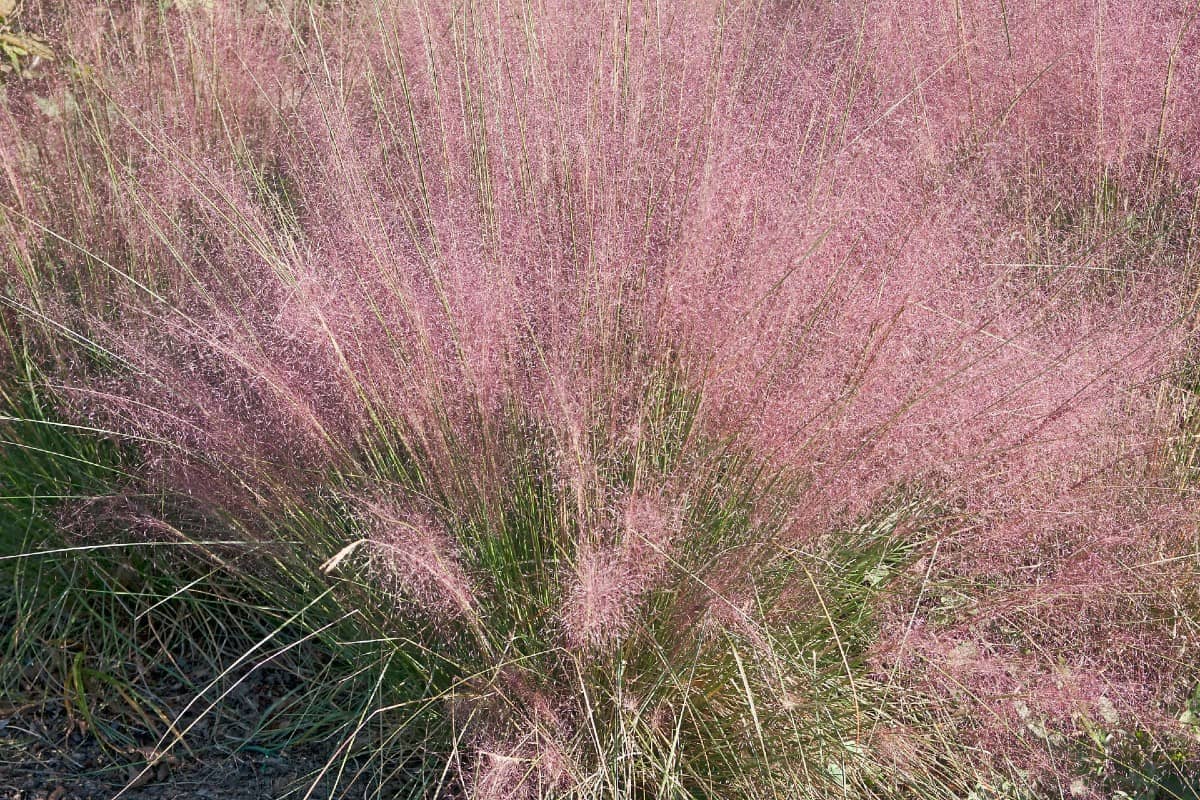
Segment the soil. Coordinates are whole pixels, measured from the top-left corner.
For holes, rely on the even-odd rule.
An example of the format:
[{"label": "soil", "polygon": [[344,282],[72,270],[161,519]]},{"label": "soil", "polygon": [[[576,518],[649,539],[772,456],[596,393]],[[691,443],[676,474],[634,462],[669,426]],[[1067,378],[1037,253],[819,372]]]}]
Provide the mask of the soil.
[{"label": "soil", "polygon": [[[0,800],[217,800],[266,800],[286,798],[321,800],[346,793],[333,791],[328,780],[313,784],[327,760],[331,745],[298,745],[280,752],[254,745],[255,721],[292,686],[294,680],[270,668],[254,671],[228,693],[229,701],[194,725],[185,743],[164,754],[155,751],[157,736],[128,716],[95,721],[108,729],[107,746],[62,700],[42,695],[37,702],[24,703],[0,696]],[[169,708],[181,710],[190,696],[181,686],[158,680],[155,694]],[[117,740],[141,743],[137,746],[118,747],[112,743]]]},{"label": "soil", "polygon": [[[157,761],[147,758],[151,753],[133,751],[124,755],[105,750],[94,736],[76,731],[63,737],[62,719],[29,709],[0,710],[0,800],[110,800],[117,797],[138,800],[260,800],[270,798],[303,797],[312,784],[311,776],[326,762],[314,748],[298,748],[296,752],[273,754],[242,752],[230,754],[171,755]],[[328,797],[329,791],[314,791],[312,797]]]}]

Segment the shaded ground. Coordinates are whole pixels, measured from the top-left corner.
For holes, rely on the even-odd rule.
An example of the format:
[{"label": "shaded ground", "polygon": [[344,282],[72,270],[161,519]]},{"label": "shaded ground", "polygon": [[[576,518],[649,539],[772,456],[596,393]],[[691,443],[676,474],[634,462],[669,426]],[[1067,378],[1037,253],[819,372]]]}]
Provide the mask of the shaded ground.
[{"label": "shaded ground", "polygon": [[[108,800],[118,795],[129,800],[192,799],[261,800],[265,798],[302,797],[311,784],[309,777],[325,763],[315,747],[299,747],[296,751],[274,754],[246,751],[230,754],[188,754],[182,751],[146,768],[148,752],[113,753],[102,746],[95,736],[77,730],[64,735],[70,724],[64,715],[25,709],[0,709],[0,800]],[[325,792],[314,792],[315,797],[325,796]]]},{"label": "shaded ground", "polygon": [[[196,722],[187,739],[188,747],[178,746],[164,757],[156,758],[154,746],[159,737],[149,730],[156,720],[147,720],[147,727],[138,726],[129,716],[94,720],[110,734],[103,740],[61,700],[49,695],[44,701],[19,704],[0,698],[0,800],[109,800],[117,796],[134,800],[259,800],[305,796],[326,761],[330,745],[303,744],[280,750],[255,745],[254,728],[264,709],[277,702],[294,682],[269,669],[254,672],[228,693],[228,700]],[[158,687],[157,697],[174,694],[168,705],[180,709],[186,697],[176,685],[171,693],[165,684]],[[330,790],[331,781],[323,780],[311,794],[314,799],[342,795]],[[116,745],[115,740],[137,741],[137,745]],[[360,785],[356,796],[365,796]]]}]

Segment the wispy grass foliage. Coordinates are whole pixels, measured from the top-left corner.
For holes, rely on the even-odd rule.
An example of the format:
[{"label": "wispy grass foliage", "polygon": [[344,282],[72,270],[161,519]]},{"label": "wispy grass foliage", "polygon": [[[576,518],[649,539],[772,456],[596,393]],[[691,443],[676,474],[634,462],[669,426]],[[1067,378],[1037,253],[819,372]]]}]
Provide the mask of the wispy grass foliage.
[{"label": "wispy grass foliage", "polygon": [[[1165,753],[1194,733],[1180,717],[1195,689],[1195,517],[1171,369],[1191,356],[1195,291],[1196,12],[1184,4],[1138,2],[1137,11],[1084,4],[706,4],[211,3],[70,4],[31,10],[29,23],[53,38],[63,69],[7,89],[0,115],[5,424],[6,554],[50,547],[86,555],[87,575],[70,580],[48,555],[10,557],[13,654],[44,595],[26,588],[38,569],[60,570],[70,592],[103,598],[99,629],[140,653],[145,619],[177,634],[169,654],[218,629],[240,653],[212,668],[223,680],[318,647],[334,659],[260,734],[329,736],[333,754],[310,791],[365,782],[413,796],[592,797],[986,796],[999,786],[1081,794],[1109,789],[1117,746],[1084,757],[1073,743],[1149,740]],[[153,724],[158,749],[183,746],[225,691],[216,679]]]}]

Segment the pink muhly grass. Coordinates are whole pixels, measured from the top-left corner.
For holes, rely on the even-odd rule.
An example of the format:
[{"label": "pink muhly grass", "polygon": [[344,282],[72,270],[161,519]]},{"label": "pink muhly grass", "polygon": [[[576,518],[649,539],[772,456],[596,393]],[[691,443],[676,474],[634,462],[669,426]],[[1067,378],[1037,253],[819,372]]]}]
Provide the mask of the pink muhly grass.
[{"label": "pink muhly grass", "polygon": [[624,557],[632,563],[640,565],[640,569],[651,573],[669,559],[672,542],[681,532],[681,509],[675,507],[664,497],[646,493],[634,493],[625,498],[621,512],[621,543]]},{"label": "pink muhly grass", "polygon": [[660,496],[641,493],[628,495],[618,506],[618,530],[607,538],[615,541],[597,543],[585,541],[580,545],[567,581],[568,588],[562,604],[561,623],[567,641],[574,647],[600,647],[618,641],[628,634],[637,616],[638,606],[648,592],[655,588],[670,565],[672,540],[680,534],[680,511],[672,507]]},{"label": "pink muhly grass", "polygon": [[369,512],[370,517],[368,546],[380,580],[396,594],[414,604],[422,612],[436,618],[459,618],[474,619],[477,615],[477,603],[470,581],[461,564],[453,540],[432,521],[418,516],[403,517],[399,514],[373,505]]},{"label": "pink muhly grass", "polygon": [[[538,451],[539,479],[565,489],[548,524],[563,551],[554,624],[570,647],[604,651],[636,631],[644,602],[697,533],[684,525],[693,455],[656,491],[608,489],[604,472],[631,452],[636,488],[656,431],[644,395],[665,365],[678,365],[699,399],[694,438],[735,442],[804,486],[775,545],[810,546],[885,504],[897,486],[922,486],[963,524],[942,532],[933,577],[974,582],[974,621],[924,619],[921,594],[890,599],[876,655],[881,671],[951,703],[965,684],[984,705],[1022,691],[1029,706],[1063,718],[1103,697],[1130,710],[1195,678],[1156,617],[1154,579],[1125,569],[1187,553],[1194,507],[1169,492],[1153,461],[1167,437],[1152,397],[1163,375],[1193,348],[1195,197],[1200,30],[1181,3],[871,3],[748,7],[696,2],[646,15],[599,6],[346,5],[317,12],[298,2],[264,13],[217,1],[211,10],[101,13],[73,2],[39,17],[96,75],[47,78],[44,99],[84,109],[43,119],[30,90],[14,89],[0,117],[3,215],[13,243],[5,262],[6,308],[23,316],[71,415],[146,440],[148,481],[214,507],[250,531],[270,532],[274,507],[306,504],[311,486],[335,473],[355,485],[385,485],[407,469],[441,510],[411,516],[384,503],[365,512],[374,576],[422,613],[447,620],[482,614],[486,578],[467,571],[472,552],[446,521],[508,521],[524,444]],[[494,752],[479,749],[479,795],[524,791],[526,747],[501,736]],[[733,628],[746,576],[721,561],[725,605],[710,615]],[[1139,620],[1120,656],[1102,651],[1133,615]],[[1037,647],[1027,655],[998,640],[1013,624]],[[919,666],[949,660],[947,680],[928,680]],[[1147,230],[1162,240],[1152,257],[1134,246]],[[1073,670],[1055,699],[1057,663]]]},{"label": "pink muhly grass", "polygon": [[467,779],[469,796],[474,800],[536,800],[562,791],[570,782],[562,755],[552,743],[531,741],[517,745],[506,745],[501,741],[478,746],[474,771]]},{"label": "pink muhly grass", "polygon": [[577,555],[571,587],[563,602],[562,625],[567,641],[574,647],[601,646],[618,639],[628,632],[640,587],[638,581],[620,552],[611,548],[583,547]]}]

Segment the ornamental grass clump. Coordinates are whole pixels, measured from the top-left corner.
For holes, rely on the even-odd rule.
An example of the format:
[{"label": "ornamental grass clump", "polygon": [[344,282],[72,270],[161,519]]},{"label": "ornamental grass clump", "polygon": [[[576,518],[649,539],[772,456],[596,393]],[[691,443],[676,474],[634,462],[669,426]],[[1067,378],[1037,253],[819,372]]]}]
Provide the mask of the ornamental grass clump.
[{"label": "ornamental grass clump", "polygon": [[[85,552],[105,595],[138,624],[112,639],[147,653],[146,620],[181,633],[169,653],[181,678],[226,608],[232,651],[181,705],[143,715],[157,754],[190,746],[249,675],[284,664],[300,685],[264,713],[242,743],[320,740],[328,749],[305,792],[451,797],[953,797],[1112,790],[1128,777],[1106,741],[1150,741],[1148,753],[1191,753],[1179,715],[1195,690],[1196,602],[1179,588],[1194,578],[1195,510],[1187,463],[1191,416],[1174,373],[1193,356],[1195,272],[1196,29],[1186,8],[1145,0],[1138,12],[1076,4],[957,4],[943,11],[889,3],[492,4],[418,2],[128,3],[116,9],[76,2],[28,10],[27,24],[51,37],[64,67],[7,89],[0,110],[4,439],[5,525],[13,529],[14,619],[31,620],[29,550]],[[82,677],[123,675],[111,647],[77,656],[74,702],[93,714]],[[136,592],[106,554],[145,552],[148,581]],[[32,653],[25,632],[4,641],[7,653]],[[171,614],[194,601],[217,616]],[[86,596],[65,574],[64,598]]]}]

